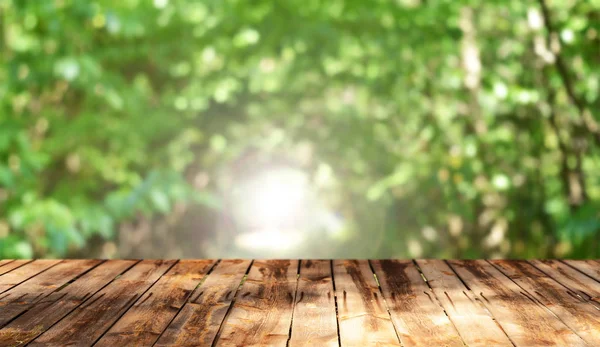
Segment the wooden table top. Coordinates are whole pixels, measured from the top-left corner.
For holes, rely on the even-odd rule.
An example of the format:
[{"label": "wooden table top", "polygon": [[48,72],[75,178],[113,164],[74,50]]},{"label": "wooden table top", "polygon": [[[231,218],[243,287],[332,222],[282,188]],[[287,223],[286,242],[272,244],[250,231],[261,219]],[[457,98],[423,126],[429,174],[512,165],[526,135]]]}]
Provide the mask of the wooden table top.
[{"label": "wooden table top", "polygon": [[596,260],[577,261],[539,260],[522,261],[448,260],[125,260],[0,260],[0,346],[92,346],[416,346],[513,346],[600,346],[600,262]]}]

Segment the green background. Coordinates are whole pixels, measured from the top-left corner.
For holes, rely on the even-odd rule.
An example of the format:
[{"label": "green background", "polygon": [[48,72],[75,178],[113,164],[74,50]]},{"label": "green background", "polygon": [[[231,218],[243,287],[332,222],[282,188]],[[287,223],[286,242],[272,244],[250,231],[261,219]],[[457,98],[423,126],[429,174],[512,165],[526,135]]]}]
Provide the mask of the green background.
[{"label": "green background", "polygon": [[232,192],[240,179],[257,167],[292,167],[305,173],[325,210],[341,224],[334,236],[317,231],[295,250],[262,254],[268,256],[377,257],[575,257],[600,257],[600,0],[483,1],[427,0],[205,0],[127,0],[113,1],[69,0],[0,0],[0,258],[41,257],[157,257],[254,256],[231,247],[229,236],[236,232],[229,224]]}]

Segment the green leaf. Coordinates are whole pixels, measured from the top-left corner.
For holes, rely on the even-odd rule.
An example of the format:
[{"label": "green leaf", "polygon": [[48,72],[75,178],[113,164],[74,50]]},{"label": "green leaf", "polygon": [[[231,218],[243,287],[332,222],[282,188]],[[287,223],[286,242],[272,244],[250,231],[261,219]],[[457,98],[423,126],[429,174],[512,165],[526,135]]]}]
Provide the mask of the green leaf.
[{"label": "green leaf", "polygon": [[163,213],[166,213],[170,211],[171,207],[171,205],[168,197],[164,192],[157,190],[152,190],[150,193],[150,198],[155,208],[159,211]]}]

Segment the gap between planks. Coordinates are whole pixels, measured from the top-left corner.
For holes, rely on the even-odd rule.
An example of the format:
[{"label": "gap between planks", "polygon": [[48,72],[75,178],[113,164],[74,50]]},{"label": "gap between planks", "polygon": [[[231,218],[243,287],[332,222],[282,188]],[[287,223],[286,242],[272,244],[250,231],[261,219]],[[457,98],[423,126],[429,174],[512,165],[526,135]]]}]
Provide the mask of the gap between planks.
[{"label": "gap between planks", "polygon": [[229,317],[233,307],[239,295],[241,289],[247,278],[250,271],[254,264],[254,260],[252,260],[240,282],[240,284],[236,287],[234,295],[230,304],[222,321],[210,347],[215,347],[219,339],[224,328],[225,324]]}]

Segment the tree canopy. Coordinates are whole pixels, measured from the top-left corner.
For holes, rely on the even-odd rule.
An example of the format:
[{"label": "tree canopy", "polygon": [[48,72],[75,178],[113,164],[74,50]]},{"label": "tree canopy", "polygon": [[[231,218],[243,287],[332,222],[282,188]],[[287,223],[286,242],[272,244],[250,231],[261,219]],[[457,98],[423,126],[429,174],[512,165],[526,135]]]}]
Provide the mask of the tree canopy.
[{"label": "tree canopy", "polygon": [[[237,177],[247,175],[247,163],[289,162],[306,173],[322,203],[345,224],[332,256],[383,257],[550,257],[600,257],[600,0],[483,1],[421,0],[291,0],[287,1],[245,0],[61,0],[31,1],[1,0],[0,7],[0,258],[61,257],[82,254],[92,247],[116,246],[107,256],[118,256],[120,225],[144,218],[167,220],[182,205],[195,207],[214,217],[229,213],[228,193]],[[219,232],[219,217],[202,219],[208,229]]]}]

